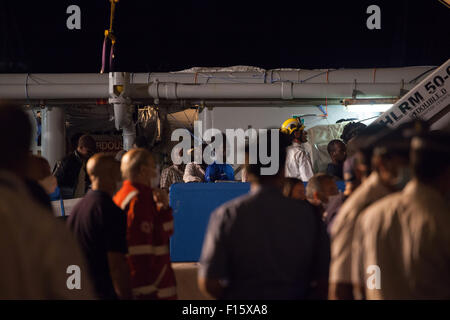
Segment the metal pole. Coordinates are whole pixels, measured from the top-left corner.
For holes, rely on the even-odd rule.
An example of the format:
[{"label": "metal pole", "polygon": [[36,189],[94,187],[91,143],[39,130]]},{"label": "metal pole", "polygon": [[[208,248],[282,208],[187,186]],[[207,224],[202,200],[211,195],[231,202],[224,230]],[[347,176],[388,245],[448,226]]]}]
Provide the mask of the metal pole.
[{"label": "metal pole", "polygon": [[58,107],[47,107],[41,112],[42,116],[42,126],[41,141],[42,149],[41,153],[49,162],[51,168],[53,169],[57,161],[62,159],[65,155],[65,148],[66,144],[65,137],[65,115],[64,108]]},{"label": "metal pole", "polygon": [[123,147],[125,151],[131,149],[136,137],[136,128],[132,118],[133,110],[132,102],[129,96],[130,77],[129,73],[117,72],[109,73],[109,103],[113,103],[114,107],[115,125],[118,130],[122,129],[123,135]]},{"label": "metal pole", "polygon": [[37,128],[38,124],[36,119],[35,114],[32,109],[27,109],[26,112],[28,115],[30,120],[32,131],[31,138],[30,149],[34,155],[38,153],[37,138]]}]

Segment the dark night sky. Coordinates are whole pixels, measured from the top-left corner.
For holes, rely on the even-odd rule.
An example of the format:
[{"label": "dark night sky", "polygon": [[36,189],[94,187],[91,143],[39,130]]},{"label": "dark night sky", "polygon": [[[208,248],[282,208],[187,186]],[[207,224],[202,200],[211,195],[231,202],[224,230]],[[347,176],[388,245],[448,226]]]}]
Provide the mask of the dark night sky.
[{"label": "dark night sky", "polygon": [[[440,65],[450,57],[450,10],[437,0],[343,1],[291,1],[279,0],[267,2],[248,0],[184,0],[172,1],[120,0],[117,6],[115,29],[118,39],[115,70],[135,72],[173,71],[198,66],[252,65],[268,69],[282,67],[304,68],[397,67],[415,65]],[[104,31],[109,25],[109,0],[56,0],[34,1],[0,0],[0,72],[99,72],[101,65],[101,49]],[[371,3],[381,6],[382,30],[368,30],[366,26],[366,9]],[[81,6],[81,30],[67,30],[66,25],[66,9],[71,3]]]}]

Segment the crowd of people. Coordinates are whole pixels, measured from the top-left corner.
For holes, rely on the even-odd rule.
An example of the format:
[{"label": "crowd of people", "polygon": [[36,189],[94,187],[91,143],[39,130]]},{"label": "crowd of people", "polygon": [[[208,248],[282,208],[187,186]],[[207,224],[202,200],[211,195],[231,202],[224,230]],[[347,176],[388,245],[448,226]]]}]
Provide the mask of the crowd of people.
[{"label": "crowd of people", "polygon": [[[269,151],[273,142],[278,143],[280,168],[275,175],[262,175],[261,170],[271,165],[260,161],[245,164],[242,180],[250,182],[250,192],[224,204],[212,212],[204,240],[198,272],[198,286],[203,293],[217,299],[447,299],[450,295],[450,237],[447,230],[450,226],[450,150],[448,133],[429,130],[424,122],[415,121],[391,130],[377,125],[366,127],[356,122],[347,125],[340,140],[331,140],[327,148],[331,161],[325,172],[314,174],[309,156],[304,147],[308,137],[302,122],[293,118],[282,124],[278,139],[258,139],[258,150],[264,143]],[[169,205],[168,192],[173,183],[235,181],[235,172],[229,164],[214,162],[208,166],[192,161],[187,164],[172,164],[160,172],[155,157],[139,137],[131,150],[117,154],[97,153],[95,141],[90,135],[82,135],[75,150],[56,164],[53,175],[45,158],[29,154],[31,128],[28,117],[20,107],[6,104],[0,106],[0,140],[5,152],[0,159],[0,243],[6,256],[0,267],[0,298],[63,299],[177,299],[176,278],[171,264],[169,242],[174,230],[172,210]],[[66,222],[55,219],[49,197],[59,189],[61,198],[80,198]],[[68,268],[76,265],[81,271],[81,284],[76,291],[68,285]],[[336,180],[345,180],[345,192],[339,192]]]},{"label": "crowd of people", "polygon": [[[393,129],[375,125],[366,128],[359,124],[351,124],[344,133],[345,141],[331,141],[328,149],[333,162],[328,168],[329,173],[317,173],[310,178],[305,191],[299,178],[286,178],[282,170],[276,176],[260,176],[261,163],[247,166],[251,188],[251,193],[224,204],[212,213],[202,251],[199,284],[203,292],[219,299],[450,299],[450,239],[447,230],[450,226],[450,160],[449,133],[429,130],[424,122],[415,121]],[[280,162],[287,161],[286,154],[293,153],[299,159],[305,158],[298,139],[305,134],[294,132],[303,130],[303,125],[292,120],[290,130],[284,130],[289,136],[287,145],[295,143],[294,147],[280,148]],[[341,171],[346,183],[345,193],[339,193],[335,183]],[[292,166],[291,172],[305,173]]]},{"label": "crowd of people", "polygon": [[[159,172],[160,163],[157,164],[158,174],[152,184],[153,187],[157,187],[169,191],[172,185],[178,183],[207,182],[238,181],[235,177],[235,170],[232,165],[226,163],[226,138],[223,134],[221,144],[218,149],[223,145],[224,149],[221,155],[216,155],[210,165],[205,162],[195,162],[194,157],[194,148],[187,151],[191,161],[187,163],[175,164],[171,163]],[[89,135],[85,134],[80,136],[73,152],[57,162],[53,174],[57,179],[63,199],[80,198],[87,192],[91,183],[86,170],[86,162],[96,151],[96,141]],[[287,150],[285,170],[285,176],[307,183],[314,175],[312,162],[310,156],[303,145],[308,141],[305,126],[293,117],[282,124],[281,131],[290,136],[291,140]],[[339,180],[343,180],[343,169],[347,155],[347,146],[342,140],[335,139],[329,142],[327,149],[331,160],[325,173]],[[360,123],[351,123],[345,128],[342,138],[345,142],[367,126]],[[143,148],[151,151],[146,138],[139,135],[131,148]],[[236,171],[241,171],[241,177],[239,181],[248,182],[248,178],[245,166],[238,166]],[[115,160],[120,161],[126,152],[124,149],[115,154]],[[203,143],[201,147],[202,154],[208,144]],[[180,150],[178,155],[181,160],[183,157],[183,150]]]}]

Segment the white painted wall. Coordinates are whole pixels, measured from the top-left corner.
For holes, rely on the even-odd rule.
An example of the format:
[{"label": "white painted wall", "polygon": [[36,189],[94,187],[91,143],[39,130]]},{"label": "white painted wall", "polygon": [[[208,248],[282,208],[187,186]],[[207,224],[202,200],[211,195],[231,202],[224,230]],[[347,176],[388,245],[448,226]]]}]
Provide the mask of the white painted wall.
[{"label": "white painted wall", "polygon": [[[298,106],[280,107],[254,106],[248,107],[242,106],[224,107],[220,106],[209,110],[205,108],[199,115],[198,120],[202,121],[203,134],[207,128],[215,128],[223,131],[226,129],[248,129],[250,125],[254,129],[265,128],[279,128],[284,121],[294,115],[309,114],[323,114],[321,110],[315,106]],[[335,124],[337,120],[344,119],[355,118],[362,120],[378,116],[382,113],[374,112],[361,113],[347,112],[344,106],[338,105],[328,106],[328,117],[312,117],[310,116],[304,117],[306,128],[311,128],[318,125]],[[377,118],[362,122],[368,125]],[[238,173],[235,178],[240,180],[240,173]]]},{"label": "white painted wall", "polygon": [[[308,114],[323,114],[317,106],[300,106],[278,107],[256,106],[246,107],[244,106],[240,107],[234,106],[232,107],[215,107],[211,110],[205,110],[199,114],[199,120],[203,121],[203,130],[209,129],[211,125],[220,130],[241,128],[246,130],[250,126],[253,128],[273,128],[280,127],[282,123],[293,115]],[[339,119],[357,118],[361,120],[380,115],[380,112],[355,113],[346,111],[344,106],[338,105],[328,106],[328,117],[305,117],[305,126],[309,128],[319,125],[334,124]],[[363,122],[368,125],[375,119]]]}]

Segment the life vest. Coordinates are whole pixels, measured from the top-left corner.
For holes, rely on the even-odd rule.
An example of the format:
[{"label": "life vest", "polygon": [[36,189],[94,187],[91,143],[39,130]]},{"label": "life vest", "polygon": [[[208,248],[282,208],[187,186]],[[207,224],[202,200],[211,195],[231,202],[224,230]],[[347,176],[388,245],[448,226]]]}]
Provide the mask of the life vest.
[{"label": "life vest", "polygon": [[175,275],[171,266],[170,257],[169,241],[170,237],[173,233],[173,218],[171,209],[165,210],[158,210],[153,199],[152,189],[147,186],[130,182],[127,179],[120,190],[113,198],[114,202],[126,212],[127,218],[128,261],[130,269],[133,295],[138,299],[177,299]]}]

